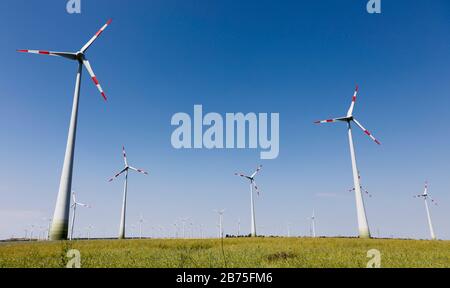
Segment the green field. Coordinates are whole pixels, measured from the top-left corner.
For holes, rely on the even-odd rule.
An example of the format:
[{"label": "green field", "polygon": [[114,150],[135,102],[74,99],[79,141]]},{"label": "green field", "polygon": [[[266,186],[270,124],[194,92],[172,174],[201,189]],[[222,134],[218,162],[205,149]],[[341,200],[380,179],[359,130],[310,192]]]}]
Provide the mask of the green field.
[{"label": "green field", "polygon": [[366,267],[368,261],[367,250],[376,249],[381,252],[381,267],[450,267],[450,241],[384,240],[372,239],[368,240],[344,238],[241,238],[239,239],[223,239],[223,247],[220,239],[188,240],[175,239],[171,240],[101,240],[62,242],[12,242],[0,244],[0,268],[11,267],[65,267],[69,259],[66,255],[70,249],[80,250],[82,267],[172,267],[176,268],[225,267],[231,268],[272,267]]}]

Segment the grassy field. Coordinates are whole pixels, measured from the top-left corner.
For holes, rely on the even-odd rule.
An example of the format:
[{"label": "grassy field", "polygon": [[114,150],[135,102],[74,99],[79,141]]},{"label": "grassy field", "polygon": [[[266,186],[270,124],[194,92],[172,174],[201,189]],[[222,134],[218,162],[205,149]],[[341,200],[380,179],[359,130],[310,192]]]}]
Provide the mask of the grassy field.
[{"label": "grassy field", "polygon": [[237,267],[241,268],[262,267],[366,267],[368,261],[367,250],[376,249],[381,252],[381,267],[450,267],[450,241],[383,240],[373,239],[369,240],[338,238],[241,238],[239,239],[224,239],[222,250],[221,239],[187,240],[174,239],[170,240],[102,240],[59,242],[16,242],[4,243],[0,245],[0,268],[11,267],[65,267],[69,259],[66,255],[70,249],[78,249],[81,254],[81,264],[82,268],[95,267],[172,267],[176,268],[225,267]]}]

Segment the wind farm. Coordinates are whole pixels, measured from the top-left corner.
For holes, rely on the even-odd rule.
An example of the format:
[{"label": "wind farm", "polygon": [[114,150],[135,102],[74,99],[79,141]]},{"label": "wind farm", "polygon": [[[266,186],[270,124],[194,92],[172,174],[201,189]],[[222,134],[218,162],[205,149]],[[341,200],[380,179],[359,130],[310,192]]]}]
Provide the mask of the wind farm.
[{"label": "wind farm", "polygon": [[[0,157],[8,164],[0,168],[5,180],[0,183],[0,267],[68,267],[68,251],[80,251],[82,267],[217,268],[366,268],[370,261],[368,251],[380,251],[382,268],[450,267],[449,187],[450,139],[445,122],[450,103],[444,75],[450,75],[450,68],[441,63],[450,61],[439,18],[423,31],[422,14],[409,26],[387,14],[380,20],[386,27],[373,26],[372,15],[359,16],[345,2],[329,20],[316,4],[266,4],[256,12],[247,4],[223,3],[229,14],[212,2],[213,14],[174,7],[162,3],[160,9],[148,9],[149,17],[137,17],[140,11],[114,5],[95,15],[87,5],[83,17],[58,18],[43,10],[42,15],[23,22],[24,14],[0,20],[5,28],[5,67],[11,67],[0,79],[5,102],[0,107],[0,129],[6,130]],[[107,95],[94,72],[92,61],[101,71]],[[356,27],[370,27],[370,33],[364,34]],[[57,50],[29,50],[35,46]],[[25,53],[51,57],[26,57]],[[95,85],[81,85],[87,79]],[[430,7],[420,4],[419,12]],[[379,44],[396,38],[390,45]],[[292,11],[301,11],[293,18]]]}]

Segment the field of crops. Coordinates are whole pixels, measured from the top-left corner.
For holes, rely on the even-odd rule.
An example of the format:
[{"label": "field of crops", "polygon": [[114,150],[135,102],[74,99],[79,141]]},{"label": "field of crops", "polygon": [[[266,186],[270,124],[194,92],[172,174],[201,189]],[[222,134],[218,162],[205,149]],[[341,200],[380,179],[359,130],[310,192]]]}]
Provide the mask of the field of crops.
[{"label": "field of crops", "polygon": [[381,252],[381,267],[450,267],[450,241],[429,241],[378,239],[367,240],[344,238],[241,238],[237,239],[224,239],[222,244],[221,239],[183,240],[179,239],[107,240],[74,241],[70,242],[12,242],[0,244],[0,268],[11,267],[65,267],[71,258],[66,255],[72,248],[80,251],[81,267],[172,267],[176,268],[219,267],[237,267],[242,268],[259,267],[366,267],[370,259],[366,253],[373,248]]}]

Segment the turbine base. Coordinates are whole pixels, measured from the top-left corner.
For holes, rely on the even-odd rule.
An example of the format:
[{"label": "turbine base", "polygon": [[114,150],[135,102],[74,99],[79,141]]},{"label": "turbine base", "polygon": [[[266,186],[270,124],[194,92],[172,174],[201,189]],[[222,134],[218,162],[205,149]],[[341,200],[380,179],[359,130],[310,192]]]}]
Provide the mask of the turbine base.
[{"label": "turbine base", "polygon": [[68,238],[68,226],[67,221],[53,221],[50,231],[50,240],[55,241],[63,240],[67,240]]}]

